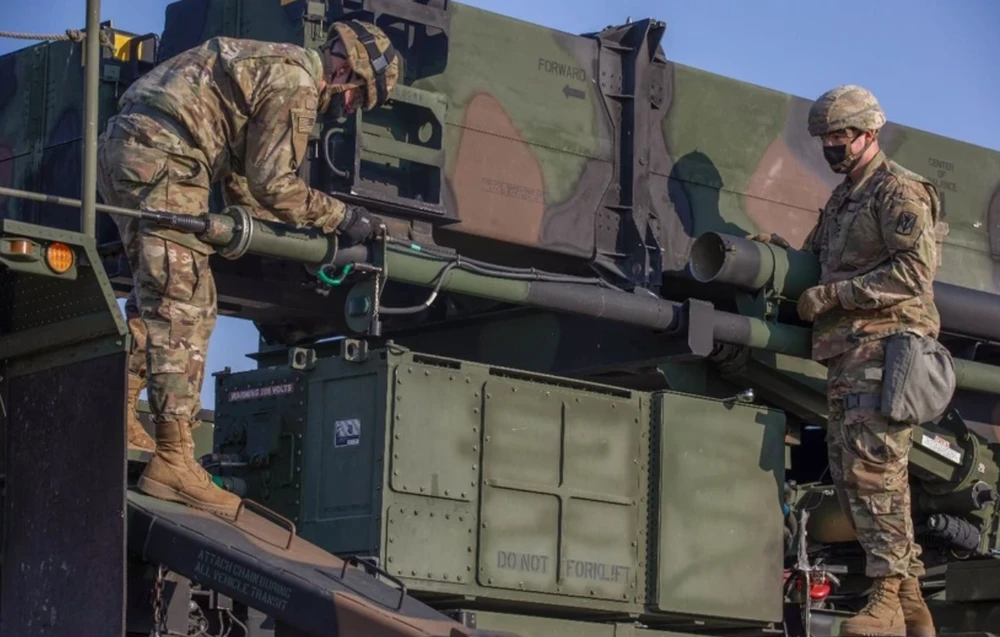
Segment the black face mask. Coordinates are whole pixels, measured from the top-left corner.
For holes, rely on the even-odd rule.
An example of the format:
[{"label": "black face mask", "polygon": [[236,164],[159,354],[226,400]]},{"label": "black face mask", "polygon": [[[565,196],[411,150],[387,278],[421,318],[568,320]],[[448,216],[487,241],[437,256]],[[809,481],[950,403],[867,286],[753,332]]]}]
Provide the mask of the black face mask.
[{"label": "black face mask", "polygon": [[849,143],[835,146],[823,146],[823,153],[824,157],[834,172],[841,174],[849,173],[856,166],[858,162],[874,141],[874,138],[870,141],[855,155],[848,154],[848,150],[849,144],[853,144],[856,138]]},{"label": "black face mask", "polygon": [[838,165],[843,163],[847,157],[847,144],[835,146],[824,146],[823,149],[824,158],[833,169],[837,172]]},{"label": "black face mask", "polygon": [[331,97],[329,105],[323,116],[324,120],[328,123],[343,119],[347,114],[346,102],[345,97],[345,93],[337,93]]}]

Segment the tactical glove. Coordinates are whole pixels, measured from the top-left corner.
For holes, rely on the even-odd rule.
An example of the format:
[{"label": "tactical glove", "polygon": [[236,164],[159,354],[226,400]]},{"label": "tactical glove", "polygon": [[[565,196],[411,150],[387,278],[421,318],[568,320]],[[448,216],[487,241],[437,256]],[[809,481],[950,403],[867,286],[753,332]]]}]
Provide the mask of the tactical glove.
[{"label": "tactical glove", "polygon": [[791,249],[791,245],[781,236],[775,233],[763,233],[761,234],[747,235],[746,239],[766,243],[770,243],[785,249]]},{"label": "tactical glove", "polygon": [[379,220],[368,212],[364,207],[355,205],[347,205],[344,218],[338,226],[337,231],[351,246],[362,242],[373,236],[379,225]]},{"label": "tactical glove", "polygon": [[841,304],[834,285],[821,285],[812,287],[806,290],[800,297],[797,304],[797,310],[799,317],[806,321],[813,322],[817,316],[823,313],[835,308]]}]

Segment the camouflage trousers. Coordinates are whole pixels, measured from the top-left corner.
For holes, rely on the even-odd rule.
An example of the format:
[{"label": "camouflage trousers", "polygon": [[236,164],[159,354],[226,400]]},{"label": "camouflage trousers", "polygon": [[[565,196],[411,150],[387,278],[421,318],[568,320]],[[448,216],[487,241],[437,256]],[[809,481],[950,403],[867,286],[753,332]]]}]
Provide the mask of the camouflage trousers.
[{"label": "camouflage trousers", "polygon": [[911,427],[887,420],[875,408],[853,406],[845,409],[843,398],[850,394],[879,394],[884,363],[885,340],[878,340],[863,344],[830,360],[828,371],[828,405],[829,411],[827,437],[830,469],[841,506],[846,514],[867,557],[866,573],[870,578],[895,574],[921,576],[925,571],[920,557],[922,548],[915,542],[911,514],[911,499],[908,478],[908,455],[911,448]]},{"label": "camouflage trousers", "polygon": [[[174,241],[166,234],[142,227],[138,219],[114,215],[133,276],[133,290],[126,304],[126,316],[134,342],[129,361],[129,371],[146,378],[151,416],[154,421],[197,421],[209,340],[217,319],[217,299],[214,279],[209,264],[209,249],[193,249],[190,236]],[[210,186],[207,170],[194,158],[164,151],[141,143],[111,125],[98,142],[98,189],[107,204],[129,208],[199,214],[208,210]]]}]

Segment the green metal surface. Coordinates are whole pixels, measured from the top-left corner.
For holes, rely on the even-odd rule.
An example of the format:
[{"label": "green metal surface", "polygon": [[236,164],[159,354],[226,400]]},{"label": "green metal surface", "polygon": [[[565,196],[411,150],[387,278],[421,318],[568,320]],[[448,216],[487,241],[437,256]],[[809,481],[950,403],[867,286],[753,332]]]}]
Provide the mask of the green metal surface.
[{"label": "green metal surface", "polygon": [[[295,519],[301,534],[329,551],[379,556],[388,571],[418,594],[466,595],[525,607],[557,604],[577,611],[647,613],[653,625],[671,615],[698,615],[724,622],[768,622],[781,620],[782,489],[785,423],[782,413],[670,392],[650,394],[426,355],[392,346],[359,354],[320,355],[300,368],[307,391],[303,406],[285,412],[282,425],[265,424],[268,440],[284,439],[305,410],[309,414],[304,436],[291,447],[277,446],[283,456],[305,456],[302,468],[282,477],[266,466],[245,473],[255,498]],[[273,395],[258,402],[231,400],[238,388],[271,387],[282,374],[282,366],[220,376],[217,442],[227,437],[223,423],[245,422],[254,413],[272,413],[289,398]],[[279,498],[261,491],[263,480],[253,474],[267,474],[293,487]],[[741,586],[753,594],[731,595],[732,586]],[[650,401],[655,401],[658,417],[650,421]],[[240,452],[239,442],[226,444],[227,452]]]},{"label": "green metal surface", "polygon": [[[771,322],[747,317],[743,317],[750,329],[751,336],[748,345],[753,348],[808,360],[811,359],[811,333],[809,329],[788,324]],[[1000,393],[1000,368],[989,364],[957,358],[954,361],[957,388],[993,393]]]},{"label": "green metal surface", "polygon": [[[0,57],[0,187],[13,187],[83,200],[96,188],[96,165],[91,173],[86,171],[92,153],[96,154],[96,145],[88,148],[88,142],[95,141],[108,119],[116,111],[118,99],[131,80],[133,70],[141,72],[151,67],[153,48],[148,40],[141,55],[131,62],[112,57],[99,41],[100,25],[93,20],[100,8],[87,7],[86,32],[96,34],[83,42],[61,41],[38,43]],[[95,219],[85,219],[81,211],[66,210],[44,202],[36,203],[0,195],[0,216],[69,230],[96,237],[98,245],[119,239],[112,219],[97,215]],[[108,28],[108,33],[122,44],[124,32]],[[96,78],[86,72],[91,69],[98,70]],[[124,45],[115,53],[121,53],[129,47]],[[97,50],[94,62],[87,60]],[[86,5],[79,3],[81,14]]]},{"label": "green metal surface", "polygon": [[659,417],[658,535],[656,554],[656,606],[662,611],[767,622],[781,620],[783,494],[785,418],[782,412],[666,392],[654,394],[655,407]]},{"label": "green metal surface", "polygon": [[481,384],[473,384],[467,377],[463,379],[460,366],[452,368],[414,363],[399,367],[393,371],[392,432],[392,449],[390,486],[395,492],[426,495],[431,497],[470,502],[475,498],[474,492],[480,480],[479,470],[483,401]]},{"label": "green metal surface", "polygon": [[460,611],[460,617],[464,617],[468,625],[474,625],[477,629],[489,631],[510,631],[522,637],[693,637],[699,633],[676,632],[643,628],[631,622],[594,622],[576,621],[569,619],[555,619],[477,610]]},{"label": "green metal surface", "polygon": [[643,449],[643,403],[625,393],[605,395],[531,383],[515,378],[508,380],[492,379],[485,384],[483,477],[480,542],[480,585],[616,600],[640,601],[636,589],[642,582],[645,563],[637,541],[645,518],[644,494],[640,491],[640,461]]},{"label": "green metal surface", "polygon": [[[274,385],[282,367],[219,376],[216,441],[223,452],[241,452],[241,441],[226,432],[259,412],[272,413],[279,403],[288,405],[281,423],[263,423],[267,439],[283,440],[306,411],[308,420],[293,448],[279,446],[281,456],[303,457],[302,466],[286,476],[265,465],[245,473],[253,498],[295,520],[302,536],[333,552],[377,555],[391,574],[401,578],[415,591],[481,596],[521,604],[555,603],[600,611],[640,612],[645,599],[649,431],[648,400],[645,394],[426,355],[391,347],[351,359],[321,356],[303,370],[303,406],[295,407],[279,395],[243,402],[235,390]],[[271,485],[288,482],[290,490],[263,492],[265,473]]]},{"label": "green metal surface", "polygon": [[81,233],[89,237],[96,237],[97,159],[97,148],[99,113],[100,50],[99,26],[100,18],[100,0],[86,0],[86,26],[84,80],[83,155],[81,183],[83,187],[81,225]]},{"label": "green metal surface", "polygon": [[299,524],[302,516],[301,497],[302,468],[304,463],[301,441],[305,433],[307,412],[306,407],[307,386],[300,373],[286,368],[261,370],[252,377],[221,374],[216,375],[216,404],[228,403],[234,408],[223,411],[216,408],[214,412],[213,450],[219,454],[242,453],[245,460],[260,467],[247,476],[249,497]]},{"label": "green metal surface", "polygon": [[410,249],[390,249],[385,252],[385,275],[393,280],[400,282],[432,287],[436,285],[439,277],[443,281],[441,285],[442,289],[462,294],[469,294],[477,297],[510,302],[520,302],[527,299],[529,288],[528,282],[523,281],[493,277],[458,269],[444,270],[448,263],[440,258],[421,255],[419,248],[415,246]]},{"label": "green metal surface", "polygon": [[73,278],[49,277],[46,266],[36,263],[7,263],[0,276],[0,296],[3,300],[5,333],[0,336],[0,358],[11,359],[95,339],[111,336],[123,341],[127,331],[103,268],[94,268],[90,264],[99,263],[92,238],[74,232],[51,229],[4,219],[0,224],[1,242],[13,238],[27,238],[38,244],[47,244],[57,240],[74,248],[78,265]]}]

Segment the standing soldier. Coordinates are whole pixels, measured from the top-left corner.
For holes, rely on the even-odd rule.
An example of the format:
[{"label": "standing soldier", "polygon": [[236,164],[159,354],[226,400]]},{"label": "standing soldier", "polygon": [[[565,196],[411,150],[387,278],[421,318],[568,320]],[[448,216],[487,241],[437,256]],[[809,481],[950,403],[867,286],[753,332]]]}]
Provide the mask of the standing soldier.
[{"label": "standing soldier", "polygon": [[[195,215],[209,211],[210,185],[239,176],[259,206],[281,221],[298,227],[309,225],[340,234],[343,242],[356,243],[372,237],[378,222],[361,207],[346,204],[310,187],[296,174],[306,154],[308,139],[319,116],[342,117],[360,106],[369,111],[387,100],[401,72],[402,61],[382,31],[368,22],[349,21],[333,23],[325,43],[317,52],[292,45],[217,37],[169,59],[135,82],[121,97],[119,114],[111,119],[99,143],[99,186],[103,199],[111,205]],[[130,444],[149,450],[154,442],[138,433],[133,406],[145,379],[155,431],[155,452],[138,483],[139,489],[153,496],[233,517],[241,499],[214,485],[209,474],[195,461],[191,430],[197,423],[207,347],[217,316],[215,284],[208,261],[214,249],[190,234],[157,227],[131,218],[115,217],[133,274],[138,317],[132,311],[129,317],[136,343],[129,366]]]},{"label": "standing soldier", "polygon": [[[936,228],[942,208],[934,185],[889,159],[879,147],[877,136],[887,119],[875,97],[863,87],[848,85],[829,90],[814,102],[807,117],[809,134],[821,138],[824,156],[833,171],[846,177],[833,191],[803,249],[817,254],[821,265],[820,284],[807,290],[798,301],[798,316],[813,323],[813,358],[827,364],[829,466],[838,497],[867,556],[866,575],[874,580],[869,602],[857,615],[843,622],[840,635],[868,635],[934,637],[933,621],[921,594],[918,578],[925,573],[920,547],[914,540],[907,466],[913,417],[902,421],[887,417],[883,403],[883,377],[891,379],[886,353],[895,335],[911,334],[924,339],[937,339],[941,321],[933,299],[933,282],[938,263]],[[758,235],[758,239],[788,246],[779,236]]]}]

